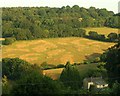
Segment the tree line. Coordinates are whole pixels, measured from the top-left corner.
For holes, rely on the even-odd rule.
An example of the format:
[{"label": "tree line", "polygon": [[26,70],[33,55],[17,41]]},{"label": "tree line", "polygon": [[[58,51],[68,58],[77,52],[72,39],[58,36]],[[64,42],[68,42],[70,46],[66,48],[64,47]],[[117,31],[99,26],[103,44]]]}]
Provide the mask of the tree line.
[{"label": "tree line", "polygon": [[98,33],[94,31],[90,31],[89,30],[88,35],[84,36],[87,38],[101,41],[110,42],[118,42],[120,34],[119,34],[112,32],[107,35],[107,38],[106,36],[102,34],[98,34]]},{"label": "tree line", "polygon": [[[76,33],[73,35],[72,36],[78,37],[82,37],[94,40],[102,41],[107,42],[117,42],[119,38],[119,36],[120,34],[118,34],[114,32],[109,33],[107,36],[107,37],[103,34],[98,34],[97,32],[93,31],[89,31],[88,34],[89,35],[87,35],[85,30],[81,29],[79,29],[78,33]],[[7,37],[9,38],[5,38],[5,40],[1,43],[4,45],[9,45],[15,42],[16,40],[16,38],[12,37]],[[65,35],[65,37],[66,37],[66,36]]]},{"label": "tree line", "polygon": [[118,21],[119,14],[115,14],[111,11],[106,10],[105,8],[101,9],[95,8],[96,7],[91,7],[87,9],[83,7],[79,7],[78,5],[74,5],[73,7],[68,6],[64,6],[60,8],[41,7],[17,7],[7,8],[3,8],[2,23],[2,28],[3,34],[2,34],[4,38],[10,37],[14,37],[17,40],[28,40],[40,38],[46,38],[65,37],[75,36],[78,37],[84,37],[86,31],[81,28],[90,27],[100,27],[105,26],[109,27],[120,28]]}]

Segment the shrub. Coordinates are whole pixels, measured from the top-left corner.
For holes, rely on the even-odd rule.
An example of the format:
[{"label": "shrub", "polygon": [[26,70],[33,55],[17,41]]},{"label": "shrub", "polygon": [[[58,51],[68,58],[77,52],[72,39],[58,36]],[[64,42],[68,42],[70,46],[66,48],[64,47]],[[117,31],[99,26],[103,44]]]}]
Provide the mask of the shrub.
[{"label": "shrub", "polygon": [[93,63],[97,63],[100,62],[100,57],[96,57],[93,61]]},{"label": "shrub", "polygon": [[14,38],[5,38],[4,42],[3,40],[3,45],[9,45],[15,42],[17,40]]},{"label": "shrub", "polygon": [[31,69],[34,68],[34,67],[30,65],[31,64],[27,62],[18,58],[5,58],[3,59],[2,60],[2,76],[6,75],[8,78],[8,79],[12,80],[16,80],[20,78],[20,77]]},{"label": "shrub", "polygon": [[84,60],[83,64],[84,63],[85,64],[89,64],[92,63],[88,60]]},{"label": "shrub", "polygon": [[66,67],[62,64],[59,64],[59,66],[58,64],[56,68],[61,68]]},{"label": "shrub", "polygon": [[56,68],[56,66],[51,64],[46,63],[48,62],[43,62],[41,65],[42,69],[46,70],[47,69],[52,69]]}]

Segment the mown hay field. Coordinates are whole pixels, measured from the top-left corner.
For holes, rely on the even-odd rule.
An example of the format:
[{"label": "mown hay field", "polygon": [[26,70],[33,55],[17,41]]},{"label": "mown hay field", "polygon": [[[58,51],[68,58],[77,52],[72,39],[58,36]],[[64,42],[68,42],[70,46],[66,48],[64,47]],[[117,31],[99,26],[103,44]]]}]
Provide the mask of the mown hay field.
[{"label": "mown hay field", "polygon": [[90,31],[94,31],[100,34],[104,34],[107,38],[108,34],[113,33],[117,33],[117,35],[120,31],[120,29],[114,28],[103,27],[99,27],[97,28],[84,28],[86,31],[88,35],[89,30]]},{"label": "mown hay field", "polygon": [[62,73],[63,69],[64,68],[59,68],[55,69],[43,70],[43,75],[45,75],[53,79],[54,80],[56,80],[60,78],[60,74]]},{"label": "mown hay field", "polygon": [[114,45],[114,43],[102,42],[88,39],[76,37],[71,37],[67,38],[59,38],[41,39],[37,40],[21,41],[17,41],[11,45],[3,46],[2,47],[2,58],[7,58],[5,57],[13,58],[17,57],[21,59],[25,60],[31,63],[40,65],[41,63],[46,62],[49,64],[64,64],[68,61],[70,61],[70,63],[75,63],[73,62],[79,63],[77,62],[82,62],[90,56],[94,55],[95,54],[100,54],[104,52],[104,50],[108,49],[108,47],[110,47]]}]

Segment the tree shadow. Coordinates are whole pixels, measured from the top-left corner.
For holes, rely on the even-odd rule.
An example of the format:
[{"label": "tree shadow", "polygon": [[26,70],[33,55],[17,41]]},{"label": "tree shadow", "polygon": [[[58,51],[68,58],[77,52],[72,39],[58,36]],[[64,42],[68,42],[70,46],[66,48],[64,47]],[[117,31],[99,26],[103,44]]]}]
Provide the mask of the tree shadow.
[{"label": "tree shadow", "polygon": [[102,54],[98,53],[92,53],[94,54],[87,55],[85,56],[86,60],[88,60],[95,59],[95,58],[100,56]]}]

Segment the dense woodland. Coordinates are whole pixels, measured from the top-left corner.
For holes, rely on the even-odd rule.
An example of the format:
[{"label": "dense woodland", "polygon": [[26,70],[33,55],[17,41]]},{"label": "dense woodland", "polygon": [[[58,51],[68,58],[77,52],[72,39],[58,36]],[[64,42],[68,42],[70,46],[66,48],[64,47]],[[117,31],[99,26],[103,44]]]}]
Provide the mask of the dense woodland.
[{"label": "dense woodland", "polygon": [[[72,36],[79,37],[85,37],[86,33],[82,28],[89,27],[100,27],[104,26],[116,28],[120,28],[118,21],[119,14],[113,14],[115,13],[104,8],[103,9],[99,9],[94,7],[89,7],[91,8],[87,9],[83,7],[79,7],[78,5],[74,5],[73,7],[68,6],[64,6],[61,8],[40,7],[30,7],[32,8],[26,7],[20,7],[14,8],[16,7],[10,8],[3,8],[2,22],[3,28],[3,37],[5,38],[9,37],[13,37],[18,40],[27,40],[41,38],[47,38],[64,37],[68,37]],[[100,36],[103,38],[104,38],[104,36]]]}]

